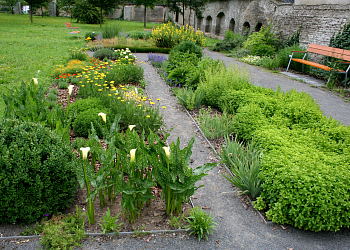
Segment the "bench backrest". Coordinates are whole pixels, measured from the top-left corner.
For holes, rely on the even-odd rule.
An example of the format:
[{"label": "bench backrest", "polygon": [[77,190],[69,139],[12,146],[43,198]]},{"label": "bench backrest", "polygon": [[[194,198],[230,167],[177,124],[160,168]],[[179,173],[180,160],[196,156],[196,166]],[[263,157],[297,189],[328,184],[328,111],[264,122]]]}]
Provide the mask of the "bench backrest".
[{"label": "bench backrest", "polygon": [[339,59],[345,60],[346,61],[350,61],[350,51],[348,50],[324,46],[322,45],[310,44],[307,50],[309,52],[310,52],[326,56],[333,57]]},{"label": "bench backrest", "polygon": [[71,28],[72,26],[70,22],[66,22],[66,24],[65,22],[66,28]]}]

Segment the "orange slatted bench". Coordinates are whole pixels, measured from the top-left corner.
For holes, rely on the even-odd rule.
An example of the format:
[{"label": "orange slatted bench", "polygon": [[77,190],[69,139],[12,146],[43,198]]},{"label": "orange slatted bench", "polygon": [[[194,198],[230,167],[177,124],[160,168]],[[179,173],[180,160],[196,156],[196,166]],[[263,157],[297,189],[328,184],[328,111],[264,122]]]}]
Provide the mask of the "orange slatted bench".
[{"label": "orange slatted bench", "polygon": [[77,35],[77,36],[79,40],[79,35],[81,32],[81,28],[79,27],[72,27],[71,23],[70,22],[66,22],[65,25],[68,31],[68,37],[69,39],[69,35]]},{"label": "orange slatted bench", "polygon": [[[350,70],[350,51],[342,49],[324,46],[322,45],[310,44],[307,50],[308,51],[292,51],[292,55],[289,55],[290,58],[286,71],[288,71],[291,61],[299,62],[300,63],[321,69],[327,71],[331,71],[333,72],[345,74],[345,85],[346,87],[348,73]],[[313,62],[306,60],[305,59],[308,53],[312,53],[321,55],[331,57],[342,60],[335,63],[341,63],[349,65],[346,70],[335,69],[325,65]],[[294,58],[293,57],[294,53],[304,53],[304,57],[302,59]]]}]

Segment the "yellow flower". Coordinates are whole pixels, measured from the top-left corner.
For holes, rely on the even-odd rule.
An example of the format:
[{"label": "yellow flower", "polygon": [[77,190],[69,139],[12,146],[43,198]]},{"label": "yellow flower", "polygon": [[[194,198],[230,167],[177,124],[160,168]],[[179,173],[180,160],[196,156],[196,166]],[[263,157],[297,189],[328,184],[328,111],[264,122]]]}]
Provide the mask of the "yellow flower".
[{"label": "yellow flower", "polygon": [[150,118],[150,115],[147,115],[146,118]]},{"label": "yellow flower", "polygon": [[156,104],[154,102],[150,102],[151,105]]},{"label": "yellow flower", "polygon": [[98,91],[102,91],[102,89],[98,89]]},{"label": "yellow flower", "polygon": [[84,87],[86,85],[81,85],[81,87]]},{"label": "yellow flower", "polygon": [[112,94],[108,94],[108,96],[112,96]]},{"label": "yellow flower", "polygon": [[166,107],[164,106],[161,107],[164,109],[166,109]]}]

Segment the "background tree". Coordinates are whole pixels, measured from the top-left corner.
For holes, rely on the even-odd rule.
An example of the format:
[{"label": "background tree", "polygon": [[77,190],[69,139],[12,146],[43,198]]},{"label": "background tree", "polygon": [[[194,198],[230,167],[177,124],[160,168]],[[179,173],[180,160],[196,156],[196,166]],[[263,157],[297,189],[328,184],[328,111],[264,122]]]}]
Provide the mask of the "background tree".
[{"label": "background tree", "polygon": [[151,8],[153,10],[155,6],[158,1],[159,0],[135,0],[135,2],[134,2],[136,6],[140,6],[143,5],[144,7],[144,28],[146,28],[146,17],[147,11],[146,13],[147,8]]},{"label": "background tree", "polygon": [[99,8],[100,10],[100,27],[102,27],[103,19],[103,11],[107,14],[111,13],[112,12],[116,9],[117,9],[119,4],[121,4],[122,0],[88,0],[88,2],[94,6]]},{"label": "background tree", "polygon": [[68,12],[72,19],[73,17],[72,10],[76,2],[75,0],[58,0],[57,3],[57,8],[60,9],[64,10],[64,11]]},{"label": "background tree", "polygon": [[6,7],[10,8],[12,14],[14,14],[14,7],[16,6],[17,2],[20,2],[17,0],[2,0],[4,1],[0,1],[0,5],[4,6],[8,6]]},{"label": "background tree", "polygon": [[183,25],[185,25],[185,9],[188,8],[190,9],[190,16],[191,14],[191,10],[195,11],[197,16],[201,16],[201,14],[204,8],[205,3],[209,1],[207,0],[166,0],[167,2],[167,4],[171,12],[172,11],[173,12],[182,14],[183,18]]},{"label": "background tree", "polygon": [[34,12],[34,9],[40,8],[42,4],[43,4],[48,1],[46,0],[26,0],[25,2],[29,5],[30,15],[30,19],[31,23],[33,23],[33,19],[32,16]]}]

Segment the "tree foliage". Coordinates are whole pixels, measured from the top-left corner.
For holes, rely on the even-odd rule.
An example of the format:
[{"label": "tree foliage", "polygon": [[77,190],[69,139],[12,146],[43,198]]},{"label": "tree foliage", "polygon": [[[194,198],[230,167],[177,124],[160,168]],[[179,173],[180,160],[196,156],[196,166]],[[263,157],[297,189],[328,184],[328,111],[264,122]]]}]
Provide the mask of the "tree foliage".
[{"label": "tree foliage", "polygon": [[135,0],[135,2],[134,2],[136,6],[140,6],[143,5],[144,7],[144,27],[146,27],[146,18],[147,8],[155,9],[154,8],[155,6],[158,1],[156,0]]}]

